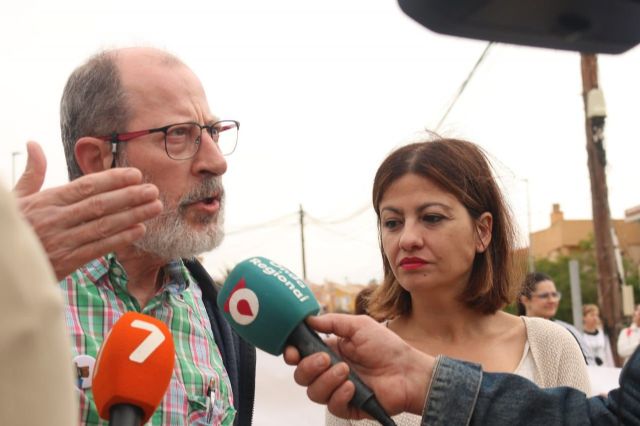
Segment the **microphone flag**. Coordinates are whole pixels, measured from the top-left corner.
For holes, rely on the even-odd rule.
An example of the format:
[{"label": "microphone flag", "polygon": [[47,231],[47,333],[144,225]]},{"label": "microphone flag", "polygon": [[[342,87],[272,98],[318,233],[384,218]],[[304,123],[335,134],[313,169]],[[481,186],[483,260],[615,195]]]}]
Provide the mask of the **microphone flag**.
[{"label": "microphone flag", "polygon": [[263,350],[274,355],[280,355],[290,334],[307,316],[318,314],[320,307],[310,288],[299,278],[286,268],[271,260],[261,257],[252,257],[241,262],[231,271],[218,295],[218,305],[226,318],[241,337]]}]

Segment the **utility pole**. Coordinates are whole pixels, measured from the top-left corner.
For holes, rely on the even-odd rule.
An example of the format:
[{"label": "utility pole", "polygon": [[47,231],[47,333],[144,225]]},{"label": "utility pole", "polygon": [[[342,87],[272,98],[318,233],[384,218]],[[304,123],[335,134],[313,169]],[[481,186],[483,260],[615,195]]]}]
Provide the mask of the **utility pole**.
[{"label": "utility pole", "polygon": [[302,263],[303,277],[304,282],[307,280],[306,263],[305,245],[304,232],[304,211],[301,204],[299,207],[299,217],[300,227],[301,243]]},{"label": "utility pole", "polygon": [[613,240],[612,240],[610,211],[608,201],[608,191],[606,179],[606,154],[604,146],[604,125],[606,114],[603,95],[598,86],[598,73],[597,58],[595,54],[581,53],[581,67],[583,87],[583,98],[586,115],[585,123],[587,140],[586,145],[592,197],[592,209],[598,278],[598,302],[603,321],[610,338],[616,364],[620,365],[615,342],[621,328],[621,294],[620,279],[617,272]]}]

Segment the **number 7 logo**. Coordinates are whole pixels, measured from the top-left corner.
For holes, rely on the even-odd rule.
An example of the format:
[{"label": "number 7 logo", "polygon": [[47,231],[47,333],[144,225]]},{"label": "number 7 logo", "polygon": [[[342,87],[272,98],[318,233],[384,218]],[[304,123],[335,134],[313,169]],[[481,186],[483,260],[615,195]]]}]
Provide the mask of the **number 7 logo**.
[{"label": "number 7 logo", "polygon": [[92,387],[94,399],[100,416],[104,419],[111,420],[111,409],[118,404],[127,403],[139,407],[145,415],[142,423],[146,423],[162,400],[171,380],[175,359],[175,349],[172,335],[166,325],[159,319],[135,312],[127,312],[115,323],[107,335],[98,354],[93,373]]},{"label": "number 7 logo", "polygon": [[145,330],[151,332],[129,356],[129,360],[139,363],[143,363],[162,343],[165,339],[165,336],[157,326],[151,323],[137,319],[131,322],[131,327]]}]

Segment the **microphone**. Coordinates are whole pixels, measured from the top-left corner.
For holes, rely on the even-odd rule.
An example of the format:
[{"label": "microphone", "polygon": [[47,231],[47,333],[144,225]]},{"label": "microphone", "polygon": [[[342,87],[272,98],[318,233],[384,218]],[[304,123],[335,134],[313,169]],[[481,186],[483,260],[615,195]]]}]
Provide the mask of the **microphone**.
[{"label": "microphone", "polygon": [[[253,257],[239,263],[229,274],[218,294],[217,303],[228,322],[242,338],[259,348],[274,355],[280,355],[287,344],[298,348],[302,358],[317,352],[325,352],[330,356],[332,365],[342,361],[303,320],[308,316],[317,314],[321,308],[312,292],[303,281],[290,271],[277,263],[262,257]],[[355,384],[355,393],[350,403],[369,414],[383,425],[396,425],[380,405],[373,393],[351,369],[349,379]]]},{"label": "microphone", "polygon": [[168,387],[173,371],[175,351],[172,335],[166,325],[158,319],[135,312],[126,312],[115,324],[108,334],[100,349],[95,366],[92,384],[93,395],[100,417],[109,421],[109,426],[139,426],[147,422],[159,405]]}]

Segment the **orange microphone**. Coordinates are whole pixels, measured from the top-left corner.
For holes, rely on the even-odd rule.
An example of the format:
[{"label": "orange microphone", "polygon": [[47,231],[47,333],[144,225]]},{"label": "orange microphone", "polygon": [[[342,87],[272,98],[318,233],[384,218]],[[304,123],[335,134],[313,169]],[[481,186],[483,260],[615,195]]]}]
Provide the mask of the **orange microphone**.
[{"label": "orange microphone", "polygon": [[126,312],[115,324],[108,334],[99,352],[92,381],[93,395],[100,417],[109,421],[109,425],[128,426],[139,426],[147,422],[159,405],[168,387],[173,371],[175,351],[172,335],[164,323],[155,318],[134,312]]}]

